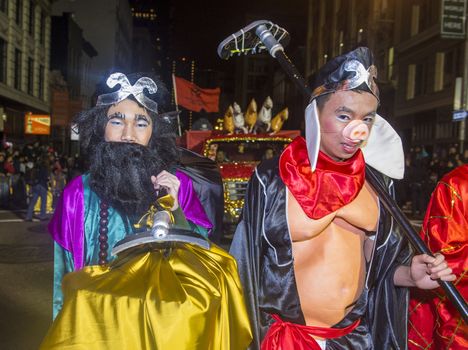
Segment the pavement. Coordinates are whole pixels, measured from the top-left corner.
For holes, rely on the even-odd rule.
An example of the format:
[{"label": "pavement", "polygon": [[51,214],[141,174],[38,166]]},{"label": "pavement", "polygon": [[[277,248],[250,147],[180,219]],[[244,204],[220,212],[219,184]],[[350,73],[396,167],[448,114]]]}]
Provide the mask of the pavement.
[{"label": "pavement", "polygon": [[51,323],[52,317],[53,251],[53,242],[46,230],[46,222],[35,220],[31,222],[24,222],[22,218],[26,212],[20,210],[15,212],[0,210],[0,282],[0,346],[1,350],[29,350],[38,348]]}]

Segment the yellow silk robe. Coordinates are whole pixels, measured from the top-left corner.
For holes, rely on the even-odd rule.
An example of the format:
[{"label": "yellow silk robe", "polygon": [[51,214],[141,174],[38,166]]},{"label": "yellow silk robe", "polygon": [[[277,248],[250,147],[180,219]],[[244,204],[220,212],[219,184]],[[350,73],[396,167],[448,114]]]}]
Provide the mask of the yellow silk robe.
[{"label": "yellow silk robe", "polygon": [[122,252],[109,267],[89,266],[66,275],[63,280],[64,305],[42,344],[40,349],[159,349],[168,350],[195,349],[212,350],[246,349],[252,338],[248,316],[245,306],[235,260],[226,252],[214,245],[208,250],[188,243],[172,243],[172,248],[145,245]]}]

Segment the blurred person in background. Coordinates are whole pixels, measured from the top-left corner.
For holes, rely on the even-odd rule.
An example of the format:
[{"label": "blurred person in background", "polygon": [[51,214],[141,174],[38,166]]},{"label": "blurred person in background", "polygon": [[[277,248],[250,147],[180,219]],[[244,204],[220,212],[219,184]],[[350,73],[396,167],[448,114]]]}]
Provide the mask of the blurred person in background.
[{"label": "blurred person in background", "polygon": [[62,170],[62,169],[63,168],[55,166],[57,167],[53,167],[53,171],[51,177],[51,189],[53,198],[52,203],[52,208],[54,208],[55,209],[57,201],[62,192],[65,187],[66,183],[66,177]]},{"label": "blurred person in background", "polygon": [[5,166],[4,168],[5,162],[5,154],[2,152],[0,152],[0,207],[5,208],[8,206],[9,194],[9,179],[6,173]]},{"label": "blurred person in background", "polygon": [[39,160],[39,162],[35,165],[33,169],[36,169],[32,172],[31,179],[32,188],[31,191],[31,199],[29,203],[25,220],[28,221],[32,221],[34,210],[36,204],[39,199],[41,200],[39,219],[44,220],[46,219],[46,215],[47,195],[50,172],[50,165],[49,160],[47,156],[42,156]]}]

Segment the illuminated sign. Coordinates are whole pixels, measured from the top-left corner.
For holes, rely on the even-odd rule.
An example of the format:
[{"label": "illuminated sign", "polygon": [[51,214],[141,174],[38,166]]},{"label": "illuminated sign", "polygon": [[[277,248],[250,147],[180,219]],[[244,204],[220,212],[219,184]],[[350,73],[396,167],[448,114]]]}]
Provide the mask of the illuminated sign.
[{"label": "illuminated sign", "polygon": [[25,115],[25,128],[24,130],[25,134],[46,135],[50,135],[50,128],[51,122],[50,115],[35,115],[29,113]]},{"label": "illuminated sign", "polygon": [[466,0],[442,0],[441,12],[441,38],[457,38],[461,39],[465,38],[465,26]]},{"label": "illuminated sign", "polygon": [[453,113],[452,117],[453,121],[460,121],[466,119],[467,115],[468,115],[468,111],[466,110],[454,110]]}]

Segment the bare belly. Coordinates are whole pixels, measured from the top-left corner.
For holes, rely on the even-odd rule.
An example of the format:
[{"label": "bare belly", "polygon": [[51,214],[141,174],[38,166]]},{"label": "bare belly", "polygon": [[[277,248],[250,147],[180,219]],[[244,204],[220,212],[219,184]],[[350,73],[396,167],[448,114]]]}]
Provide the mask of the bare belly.
[{"label": "bare belly", "polygon": [[352,308],[362,292],[365,285],[366,269],[366,258],[370,260],[373,244],[369,252],[365,253],[364,245],[369,246],[365,231],[375,231],[378,219],[378,207],[375,194],[365,186],[356,199],[351,203],[335,212],[317,220],[309,219],[292,195],[288,191],[288,221],[292,242],[296,283],[301,304],[301,308],[307,325],[328,327],[340,322]]},{"label": "bare belly", "polygon": [[302,310],[307,325],[322,326],[331,326],[341,321],[350,310],[363,290],[366,272],[365,267],[365,258],[363,250],[364,233],[352,233],[336,224],[332,223],[318,236],[310,240],[293,243],[293,250],[296,282]]}]

